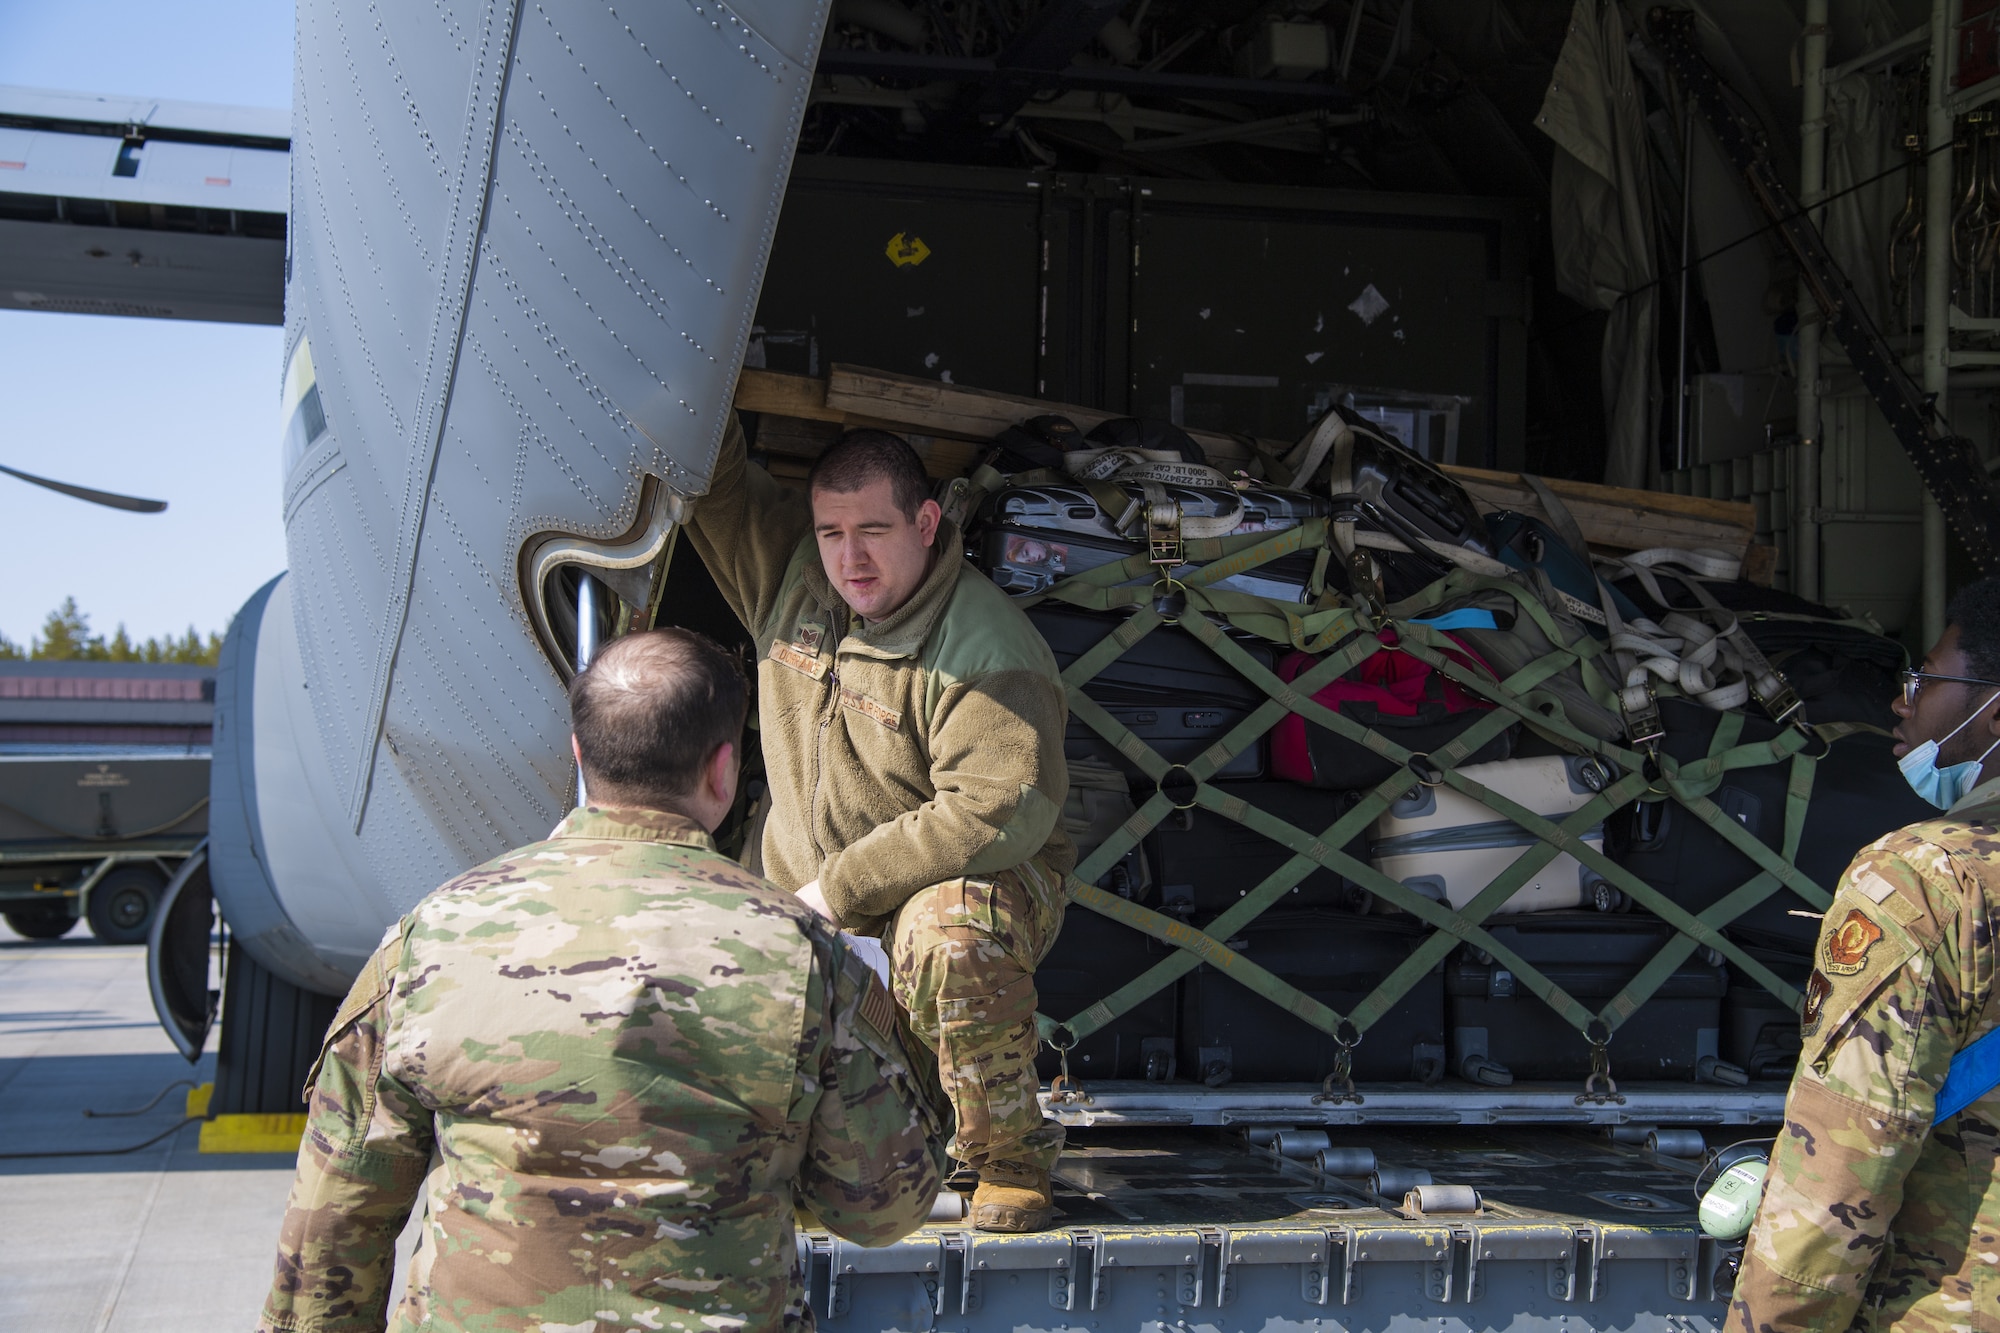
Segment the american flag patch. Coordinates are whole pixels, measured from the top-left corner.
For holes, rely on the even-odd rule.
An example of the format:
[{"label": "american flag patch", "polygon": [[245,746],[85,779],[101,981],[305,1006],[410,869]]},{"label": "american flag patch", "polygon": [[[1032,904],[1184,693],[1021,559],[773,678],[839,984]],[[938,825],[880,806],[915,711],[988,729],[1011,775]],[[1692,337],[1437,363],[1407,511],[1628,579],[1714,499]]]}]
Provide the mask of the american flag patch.
[{"label": "american flag patch", "polygon": [[864,1021],[879,1032],[889,1036],[897,1033],[899,1008],[888,990],[871,970],[867,989],[859,1006],[860,1015]]}]

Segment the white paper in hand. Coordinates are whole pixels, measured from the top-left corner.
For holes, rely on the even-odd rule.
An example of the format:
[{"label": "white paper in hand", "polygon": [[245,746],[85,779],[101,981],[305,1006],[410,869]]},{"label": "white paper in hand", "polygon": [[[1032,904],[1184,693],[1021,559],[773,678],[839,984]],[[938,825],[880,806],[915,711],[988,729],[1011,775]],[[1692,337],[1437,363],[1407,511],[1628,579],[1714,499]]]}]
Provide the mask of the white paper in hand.
[{"label": "white paper in hand", "polygon": [[868,963],[878,975],[886,988],[890,986],[890,970],[888,956],[880,941],[876,938],[856,935],[843,932],[842,937],[850,950]]}]

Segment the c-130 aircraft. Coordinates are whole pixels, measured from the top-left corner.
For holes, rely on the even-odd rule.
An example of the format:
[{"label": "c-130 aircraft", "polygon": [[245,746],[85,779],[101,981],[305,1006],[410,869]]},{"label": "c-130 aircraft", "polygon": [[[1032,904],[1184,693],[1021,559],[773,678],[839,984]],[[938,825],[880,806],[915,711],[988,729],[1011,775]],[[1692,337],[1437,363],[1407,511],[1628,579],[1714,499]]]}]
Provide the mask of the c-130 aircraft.
[{"label": "c-130 aircraft", "polygon": [[[283,491],[289,569],[254,594],[233,623],[219,672],[208,858],[177,879],[150,951],[155,998],[179,1040],[198,1052],[211,1018],[209,887],[236,949],[283,988],[232,981],[232,1004],[268,1057],[268,1110],[288,1109],[324,1018],[310,999],[340,994],[390,925],[438,883],[555,825],[575,791],[563,685],[596,642],[654,620],[680,522],[704,489],[724,430],[828,17],[828,0],[667,0],[647,5],[477,0],[443,9],[300,0],[285,271]],[[1059,1232],[990,1237],[943,1225],[876,1252],[803,1231],[799,1254],[816,1313],[837,1328],[1186,1326],[1386,1328],[1416,1315],[1596,1327],[1719,1324],[1713,1248],[1661,1191],[1685,1187],[1670,1170],[1541,1138],[1467,1150],[1416,1130],[1390,1136],[1402,1167],[1314,1132],[1240,1139],[1155,1128],[1138,1141],[1075,1153]],[[1383,1207],[1406,1189],[1503,1169],[1544,1181],[1561,1165],[1562,1213],[1487,1209],[1469,1187],[1434,1196],[1435,1218]],[[1299,1163],[1299,1145],[1360,1169],[1366,1187]],[[283,989],[282,1013],[253,1009]]]}]

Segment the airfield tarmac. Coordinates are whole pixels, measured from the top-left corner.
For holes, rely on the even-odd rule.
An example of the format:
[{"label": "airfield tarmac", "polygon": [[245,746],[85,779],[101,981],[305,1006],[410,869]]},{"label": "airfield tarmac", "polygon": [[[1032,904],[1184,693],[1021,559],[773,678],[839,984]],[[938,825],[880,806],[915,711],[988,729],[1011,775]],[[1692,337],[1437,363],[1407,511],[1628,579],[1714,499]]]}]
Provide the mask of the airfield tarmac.
[{"label": "airfield tarmac", "polygon": [[185,1088],[176,1088],[143,1115],[87,1119],[82,1111],[140,1108],[175,1080],[210,1081],[215,1071],[212,1049],[192,1068],[175,1052],[153,1016],[145,976],[145,948],[100,945],[82,925],[60,942],[26,942],[0,924],[0,1154],[51,1152],[37,1158],[0,1157],[0,1329],[97,1332],[202,1333],[253,1329],[271,1274],[273,1249],[294,1167],[291,1155],[201,1155],[192,1126],[131,1154],[91,1157],[58,1155],[139,1143],[177,1124],[185,1115]]}]

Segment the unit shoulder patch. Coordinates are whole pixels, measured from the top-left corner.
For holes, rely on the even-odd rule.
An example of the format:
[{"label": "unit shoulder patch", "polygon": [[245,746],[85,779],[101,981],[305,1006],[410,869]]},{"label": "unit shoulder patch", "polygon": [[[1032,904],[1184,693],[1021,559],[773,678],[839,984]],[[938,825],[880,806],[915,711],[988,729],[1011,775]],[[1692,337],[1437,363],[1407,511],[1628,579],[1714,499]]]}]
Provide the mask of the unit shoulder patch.
[{"label": "unit shoulder patch", "polygon": [[1850,910],[1844,920],[1825,939],[1823,963],[1826,971],[1838,975],[1856,975],[1862,970],[1867,953],[1884,935],[1882,927],[1864,912],[1858,908]]}]

